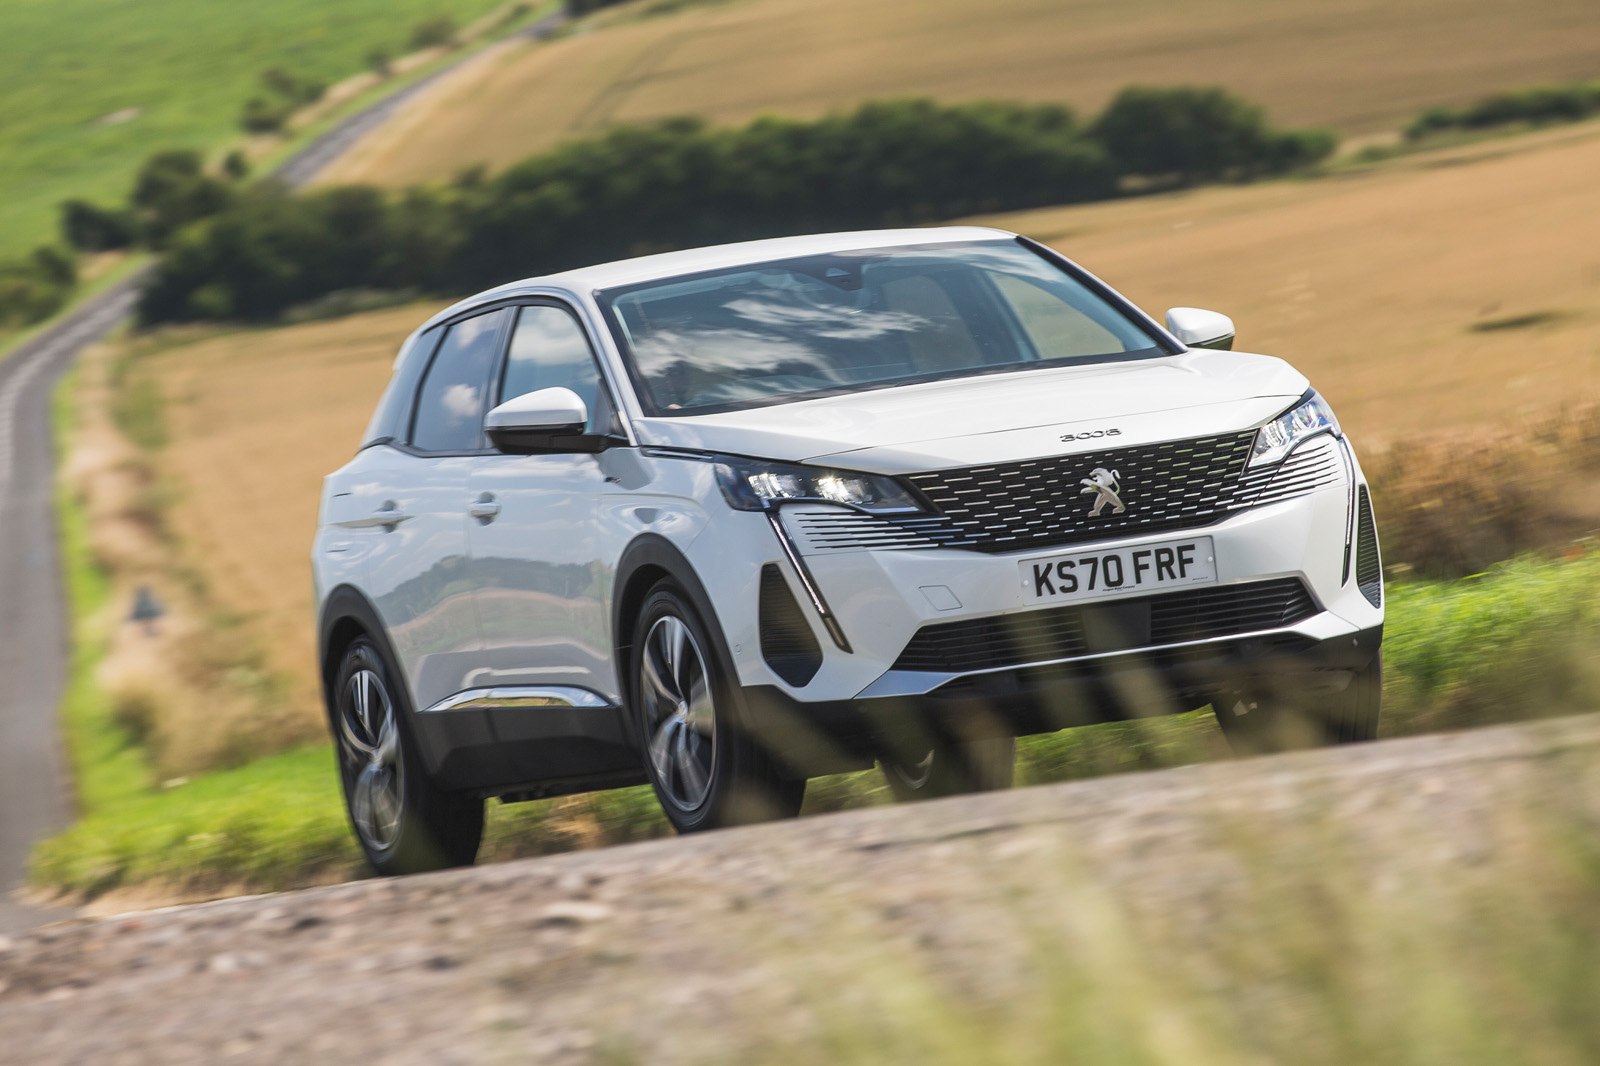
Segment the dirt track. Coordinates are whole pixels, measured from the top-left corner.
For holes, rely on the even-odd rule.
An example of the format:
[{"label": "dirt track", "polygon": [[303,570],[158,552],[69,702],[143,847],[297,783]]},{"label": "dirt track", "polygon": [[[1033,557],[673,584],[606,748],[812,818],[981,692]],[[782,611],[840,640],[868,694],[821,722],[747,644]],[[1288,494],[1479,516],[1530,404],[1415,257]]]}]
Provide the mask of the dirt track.
[{"label": "dirt track", "polygon": [[[0,944],[0,1061],[8,1063],[241,1063],[736,1062],[805,1037],[837,1036],[861,1016],[905,1011],[907,999],[965,1009],[1034,998],[1054,959],[1087,975],[1086,1003],[1113,986],[1122,1012],[1153,996],[1151,1025],[1183,973],[1204,971],[1207,992],[1238,1013],[1296,996],[1294,967],[1263,965],[1242,982],[1237,966],[1205,969],[1239,943],[1277,952],[1285,931],[1304,927],[1353,953],[1383,900],[1422,901],[1428,921],[1481,938],[1486,914],[1525,914],[1551,860],[1534,825],[1578,826],[1592,840],[1600,817],[1600,718],[1574,718],[1532,727],[1509,727],[822,817],[806,821],[390,881],[376,881],[49,927]],[[1477,925],[1451,917],[1471,893]]]}]

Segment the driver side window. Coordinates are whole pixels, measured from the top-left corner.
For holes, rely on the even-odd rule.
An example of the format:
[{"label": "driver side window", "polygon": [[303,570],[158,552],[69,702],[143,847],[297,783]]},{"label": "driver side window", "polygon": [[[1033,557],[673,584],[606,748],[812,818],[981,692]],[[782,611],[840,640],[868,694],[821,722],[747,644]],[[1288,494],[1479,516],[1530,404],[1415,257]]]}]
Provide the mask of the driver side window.
[{"label": "driver side window", "polygon": [[505,363],[500,392],[500,403],[543,388],[565,387],[576,393],[585,403],[589,415],[588,434],[606,433],[610,427],[611,405],[585,332],[573,315],[565,309],[549,305],[530,305],[520,308]]}]

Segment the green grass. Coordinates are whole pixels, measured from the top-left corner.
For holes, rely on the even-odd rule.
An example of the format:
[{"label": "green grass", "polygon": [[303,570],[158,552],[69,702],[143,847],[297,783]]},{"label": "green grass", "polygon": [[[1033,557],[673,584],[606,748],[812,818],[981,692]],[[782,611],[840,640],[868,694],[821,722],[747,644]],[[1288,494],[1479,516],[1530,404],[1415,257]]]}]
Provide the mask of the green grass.
[{"label": "green grass", "polygon": [[[134,170],[152,150],[170,147],[215,148],[237,136],[237,120],[247,98],[258,93],[260,72],[274,66],[334,82],[365,69],[365,57],[374,46],[402,52],[411,26],[426,16],[449,11],[463,24],[499,6],[498,0],[264,0],[251,4],[196,4],[191,0],[8,0],[0,6],[0,40],[6,41],[0,81],[0,256],[21,252],[56,236],[58,202],[71,196],[116,203],[126,194]],[[138,117],[115,125],[97,124],[103,116],[137,107]]]}]

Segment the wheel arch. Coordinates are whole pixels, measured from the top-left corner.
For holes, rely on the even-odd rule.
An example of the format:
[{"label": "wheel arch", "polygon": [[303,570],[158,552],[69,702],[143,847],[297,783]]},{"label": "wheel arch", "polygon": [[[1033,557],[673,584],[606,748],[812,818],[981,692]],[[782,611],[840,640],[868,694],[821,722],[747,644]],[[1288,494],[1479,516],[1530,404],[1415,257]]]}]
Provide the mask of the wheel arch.
[{"label": "wheel arch", "polygon": [[[651,589],[665,578],[670,578],[684,591],[709,632],[719,667],[735,691],[739,689],[738,676],[722,626],[709,596],[690,562],[679,549],[664,537],[648,533],[638,536],[624,551],[617,566],[612,609],[612,629],[614,653],[624,705],[632,704],[631,674],[633,630],[641,609]],[[741,701],[735,701],[742,719],[744,713]]]},{"label": "wheel arch", "polygon": [[318,627],[318,658],[325,708],[331,723],[334,705],[333,678],[344,652],[357,637],[365,636],[377,644],[396,675],[390,681],[406,710],[414,712],[414,704],[402,669],[376,609],[364,593],[350,585],[339,585],[331,591],[324,602]]}]

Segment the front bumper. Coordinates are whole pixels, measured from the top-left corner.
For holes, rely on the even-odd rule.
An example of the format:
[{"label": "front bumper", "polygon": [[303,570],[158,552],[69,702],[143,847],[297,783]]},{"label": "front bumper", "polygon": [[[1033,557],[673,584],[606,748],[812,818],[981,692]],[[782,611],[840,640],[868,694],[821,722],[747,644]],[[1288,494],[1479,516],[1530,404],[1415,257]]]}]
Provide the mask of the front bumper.
[{"label": "front bumper", "polygon": [[1145,649],[1041,666],[1021,667],[962,679],[930,693],[845,700],[802,701],[776,685],[753,686],[743,691],[747,725],[762,744],[787,762],[789,772],[801,777],[867,768],[878,754],[932,729],[951,736],[976,731],[1020,736],[1081,726],[1187,712],[1236,687],[1269,689],[1286,685],[1317,691],[1341,691],[1359,671],[1369,666],[1381,648],[1382,625],[1320,640],[1289,634],[1241,637],[1194,647]]}]

